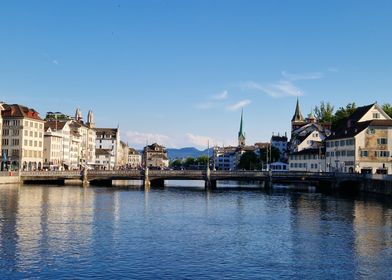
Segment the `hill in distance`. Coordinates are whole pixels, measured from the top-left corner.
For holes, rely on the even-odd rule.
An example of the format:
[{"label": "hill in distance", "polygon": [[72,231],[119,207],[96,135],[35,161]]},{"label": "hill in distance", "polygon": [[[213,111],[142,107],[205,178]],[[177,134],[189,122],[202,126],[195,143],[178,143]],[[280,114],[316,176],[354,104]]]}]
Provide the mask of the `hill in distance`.
[{"label": "hill in distance", "polygon": [[[197,149],[193,147],[184,147],[186,148],[174,149],[168,148],[167,150],[168,156],[170,160],[181,159],[190,157],[197,158],[201,156],[209,154],[208,153],[208,149],[202,151]],[[209,155],[212,156],[213,150],[214,149],[210,148]]]}]

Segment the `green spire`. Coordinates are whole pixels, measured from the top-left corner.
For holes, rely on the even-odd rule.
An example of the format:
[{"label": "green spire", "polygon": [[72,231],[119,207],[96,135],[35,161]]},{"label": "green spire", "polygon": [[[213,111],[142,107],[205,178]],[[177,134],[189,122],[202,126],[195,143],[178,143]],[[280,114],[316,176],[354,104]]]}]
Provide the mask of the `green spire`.
[{"label": "green spire", "polygon": [[238,137],[242,137],[241,136],[245,138],[245,136],[243,130],[243,108],[241,114],[240,129],[238,135]]}]

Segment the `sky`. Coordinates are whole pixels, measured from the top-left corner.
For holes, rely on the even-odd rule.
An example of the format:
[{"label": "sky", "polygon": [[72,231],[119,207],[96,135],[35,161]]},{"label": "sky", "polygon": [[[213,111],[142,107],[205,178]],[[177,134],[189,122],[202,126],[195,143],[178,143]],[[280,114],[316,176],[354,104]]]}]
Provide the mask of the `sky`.
[{"label": "sky", "polygon": [[78,106],[86,119],[88,110],[93,110],[97,127],[120,127],[121,139],[137,149],[155,141],[169,148],[193,146],[203,150],[209,145],[236,145],[242,108],[244,111],[244,128],[247,144],[269,141],[272,134],[290,133],[290,122],[298,98],[305,117],[322,101],[330,102],[337,108],[354,101],[358,106],[374,103],[392,103],[392,1],[378,1],[257,0],[253,1],[207,0],[146,0],[136,1],[106,0],[77,0],[23,1],[0,1],[0,100],[10,104],[17,103],[36,109],[43,118],[48,111],[59,111],[73,116]]}]

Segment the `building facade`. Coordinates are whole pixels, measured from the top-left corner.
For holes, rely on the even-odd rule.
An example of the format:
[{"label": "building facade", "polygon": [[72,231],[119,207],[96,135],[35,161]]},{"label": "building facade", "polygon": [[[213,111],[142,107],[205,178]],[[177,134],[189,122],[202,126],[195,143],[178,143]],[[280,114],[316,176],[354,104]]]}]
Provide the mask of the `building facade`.
[{"label": "building facade", "polygon": [[326,170],[332,172],[346,172],[367,173],[392,174],[392,120],[382,109],[377,103],[361,107],[358,107],[354,113],[346,120],[346,124],[330,136],[326,141]]},{"label": "building facade", "polygon": [[154,144],[146,146],[143,151],[143,160],[144,166],[149,168],[156,169],[163,169],[168,168],[169,164],[169,161],[166,149],[164,146],[159,145],[155,142]]},{"label": "building facade", "polygon": [[134,149],[133,148],[129,148],[128,163],[128,167],[132,169],[136,169],[141,168],[142,164],[142,157],[140,153]]},{"label": "building facade", "polygon": [[9,104],[4,104],[2,114],[3,119],[2,140],[2,156],[6,163],[8,169],[17,170],[41,170],[43,166],[43,153],[44,131],[44,121],[39,117],[39,113],[33,109],[17,104],[7,105]]},{"label": "building facade", "polygon": [[114,165],[114,169],[116,169],[120,167],[122,163],[122,158],[120,138],[120,132],[119,128],[96,128],[96,148],[99,149],[111,150],[112,155],[114,158],[115,163]]}]

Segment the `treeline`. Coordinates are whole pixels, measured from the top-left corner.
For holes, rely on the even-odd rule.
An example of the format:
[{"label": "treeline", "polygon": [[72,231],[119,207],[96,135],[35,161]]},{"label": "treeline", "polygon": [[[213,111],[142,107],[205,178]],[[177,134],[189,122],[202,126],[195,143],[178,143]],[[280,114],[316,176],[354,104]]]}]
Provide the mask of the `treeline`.
[{"label": "treeline", "polygon": [[[322,123],[332,123],[332,130],[335,130],[343,124],[344,120],[348,118],[357,108],[355,102],[349,103],[344,107],[339,107],[335,112],[335,107],[329,102],[322,101],[319,106],[315,106],[313,110],[315,118]],[[386,103],[381,105],[382,109],[392,118],[392,107],[390,103]]]},{"label": "treeline", "polygon": [[189,157],[185,159],[177,159],[171,162],[170,163],[170,167],[177,170],[184,169],[204,169],[208,163],[208,156],[204,155],[197,158]]}]

